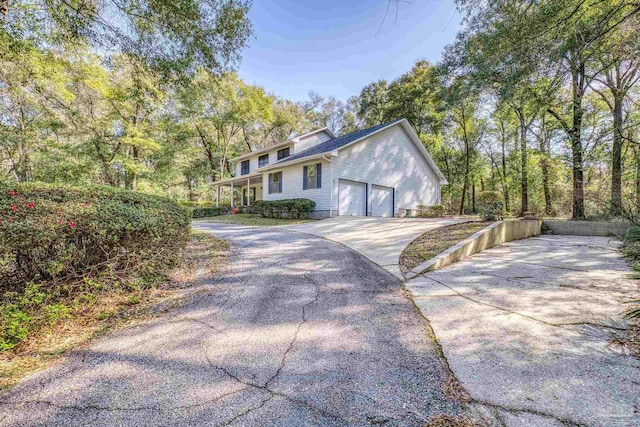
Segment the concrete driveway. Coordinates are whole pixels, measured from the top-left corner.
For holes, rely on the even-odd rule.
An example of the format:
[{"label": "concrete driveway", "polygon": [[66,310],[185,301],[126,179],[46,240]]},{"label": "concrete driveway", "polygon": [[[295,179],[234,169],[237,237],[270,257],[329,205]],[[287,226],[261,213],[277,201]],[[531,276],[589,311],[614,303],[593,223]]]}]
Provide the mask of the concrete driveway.
[{"label": "concrete driveway", "polygon": [[629,268],[620,255],[617,241],[599,237],[542,236],[508,243],[475,255],[467,260],[408,282],[406,286],[414,295],[417,306],[430,321],[452,370],[491,425],[510,426],[588,426],[627,427],[640,425],[640,362],[618,344],[626,326],[622,316],[626,308],[623,302],[637,296],[638,284],[628,278]]},{"label": "concrete driveway", "polygon": [[426,231],[441,227],[466,221],[466,219],[452,218],[392,218],[339,216],[333,218],[286,227],[291,230],[307,233],[335,241],[351,248],[399,278],[403,279],[399,265],[399,256],[408,244]]},{"label": "concrete driveway", "polygon": [[446,397],[441,390],[448,373],[423,321],[405,294],[398,280],[348,248],[320,238],[278,229],[264,229],[201,223],[196,226],[230,239],[235,247],[231,270],[218,283],[208,283],[205,292],[173,313],[115,333],[69,355],[63,363],[25,379],[10,393],[0,397],[0,426],[372,426],[423,426],[436,414],[460,415],[462,408],[460,402]]}]

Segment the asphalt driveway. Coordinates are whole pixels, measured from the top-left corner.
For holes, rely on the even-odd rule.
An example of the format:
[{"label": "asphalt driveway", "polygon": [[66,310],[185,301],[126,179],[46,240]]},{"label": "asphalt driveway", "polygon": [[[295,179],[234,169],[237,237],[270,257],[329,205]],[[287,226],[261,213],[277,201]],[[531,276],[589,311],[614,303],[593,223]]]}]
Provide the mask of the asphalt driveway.
[{"label": "asphalt driveway", "polygon": [[564,426],[627,427],[640,425],[640,362],[620,344],[627,325],[623,318],[625,302],[637,295],[638,282],[629,279],[629,268],[618,252],[619,241],[602,237],[540,236],[495,247],[447,268],[431,272],[406,284],[423,314],[429,319],[453,372],[492,425],[512,427]]},{"label": "asphalt driveway", "polygon": [[25,379],[13,391],[0,398],[0,424],[4,426],[302,426],[424,426],[434,414],[460,415],[462,404],[443,395],[442,386],[448,376],[426,326],[395,278],[348,248],[323,239],[279,229],[260,229],[218,224],[197,224],[232,241],[235,247],[232,270],[221,281],[209,284],[201,295],[171,314],[117,332],[69,355],[63,363]]},{"label": "asphalt driveway", "polygon": [[300,224],[287,227],[288,229],[318,236],[338,242],[356,251],[402,280],[399,264],[399,259],[402,252],[409,243],[425,232],[437,228],[466,221],[468,219],[450,218],[395,218],[339,216],[319,221]]}]

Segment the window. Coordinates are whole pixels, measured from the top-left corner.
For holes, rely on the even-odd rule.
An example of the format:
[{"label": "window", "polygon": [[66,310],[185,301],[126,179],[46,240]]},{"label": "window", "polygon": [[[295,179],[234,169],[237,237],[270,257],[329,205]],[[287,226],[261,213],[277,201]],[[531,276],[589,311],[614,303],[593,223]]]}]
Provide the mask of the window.
[{"label": "window", "polygon": [[277,172],[275,173],[270,173],[269,176],[269,194],[280,193],[282,193],[282,172]]},{"label": "window", "polygon": [[313,165],[308,165],[303,167],[303,190],[312,189],[317,189],[321,188],[321,163]]},{"label": "window", "polygon": [[241,163],[241,175],[245,175],[249,173],[250,169],[250,160],[246,160]]},{"label": "window", "polygon": [[277,159],[280,160],[289,156],[290,156],[290,147],[286,147],[288,148],[281,149],[277,151]]},{"label": "window", "polygon": [[264,154],[264,155],[259,156],[258,161],[258,167],[262,167],[268,165],[269,163],[269,156],[268,154]]}]

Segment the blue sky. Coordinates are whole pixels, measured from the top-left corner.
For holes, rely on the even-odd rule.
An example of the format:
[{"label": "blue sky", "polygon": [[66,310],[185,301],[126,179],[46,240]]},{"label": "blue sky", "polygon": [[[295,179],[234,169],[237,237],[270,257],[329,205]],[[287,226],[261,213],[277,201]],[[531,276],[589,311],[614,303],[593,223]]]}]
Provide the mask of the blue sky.
[{"label": "blue sky", "polygon": [[416,60],[422,58],[437,62],[444,47],[454,41],[461,19],[452,0],[411,0],[413,4],[400,3],[396,22],[394,5],[378,33],[387,5],[387,0],[368,0],[364,1],[344,0],[254,0],[250,15],[254,28],[254,35],[244,52],[238,74],[249,83],[256,84],[277,95],[296,101],[306,100],[310,91],[344,100],[359,93],[363,86],[373,81],[383,79],[391,80],[409,70]]}]

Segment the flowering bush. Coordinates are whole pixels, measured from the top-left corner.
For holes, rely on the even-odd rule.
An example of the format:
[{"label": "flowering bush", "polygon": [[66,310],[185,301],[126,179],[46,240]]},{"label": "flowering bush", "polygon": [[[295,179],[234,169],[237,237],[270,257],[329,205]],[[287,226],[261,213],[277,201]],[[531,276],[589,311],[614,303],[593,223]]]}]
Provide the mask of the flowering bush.
[{"label": "flowering bush", "polygon": [[167,270],[178,262],[189,235],[190,217],[188,210],[162,198],[105,187],[80,188],[53,186],[41,184],[4,184],[0,189],[0,289],[3,297],[0,303],[0,351],[25,335],[24,322],[30,320],[25,311],[25,295],[35,285],[51,304],[57,297],[85,291],[87,284],[100,283],[96,286],[103,289],[121,286],[140,286],[163,277]]}]

